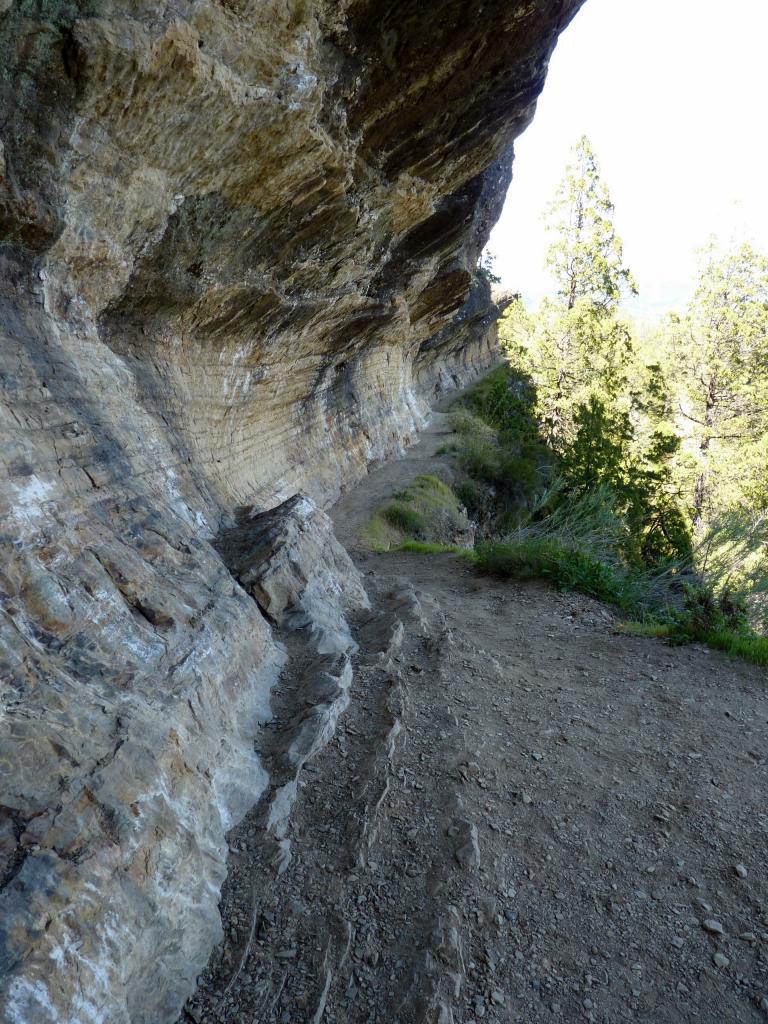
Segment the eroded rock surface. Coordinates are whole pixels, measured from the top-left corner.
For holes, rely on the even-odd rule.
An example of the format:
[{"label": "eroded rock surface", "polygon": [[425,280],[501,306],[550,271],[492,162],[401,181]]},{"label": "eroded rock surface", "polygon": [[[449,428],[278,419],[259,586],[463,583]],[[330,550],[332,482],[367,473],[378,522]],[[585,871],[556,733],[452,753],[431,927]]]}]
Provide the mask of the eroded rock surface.
[{"label": "eroded rock surface", "polygon": [[346,618],[348,613],[368,608],[369,604],[361,576],[345,550],[336,539],[329,517],[304,495],[297,495],[269,511],[259,514],[242,513],[238,525],[223,532],[216,544],[233,575],[255,599],[270,619],[283,629],[310,629],[319,654],[347,654],[353,646]]},{"label": "eroded rock surface", "polygon": [[232,578],[211,542],[240,506],[268,509],[301,491],[323,506],[366,469],[407,442],[425,416],[425,395],[465,379],[495,358],[488,292],[473,271],[509,181],[512,141],[532,115],[552,47],[579,0],[372,2],[365,0],[54,0],[6,0],[0,4],[0,482],[2,739],[0,962],[3,1018],[16,1022],[159,1022],[172,1018],[219,933],[217,902],[225,861],[224,833],[265,790],[268,781],[253,747],[283,655],[255,602]]}]

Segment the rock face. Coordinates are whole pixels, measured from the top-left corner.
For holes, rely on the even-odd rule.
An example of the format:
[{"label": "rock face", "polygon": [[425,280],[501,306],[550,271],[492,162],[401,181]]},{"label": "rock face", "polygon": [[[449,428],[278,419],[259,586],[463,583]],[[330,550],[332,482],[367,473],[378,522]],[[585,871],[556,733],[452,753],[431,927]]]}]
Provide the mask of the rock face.
[{"label": "rock face", "polygon": [[217,544],[225,563],[239,583],[252,595],[268,617],[280,627],[293,630],[306,628],[311,632],[313,645],[321,655],[348,653],[353,646],[346,619],[347,614],[370,607],[362,579],[347,553],[335,537],[330,519],[308,497],[297,495],[275,508],[262,514],[241,513],[238,525],[223,532]]},{"label": "rock face", "polygon": [[424,416],[429,392],[465,379],[494,358],[488,290],[473,271],[509,182],[513,140],[531,117],[552,47],[580,0],[373,1],[369,0],[5,0],[0,3],[0,507],[0,686],[2,690],[0,829],[0,1013],[12,1022],[160,1022],[174,1017],[220,929],[216,904],[225,861],[224,833],[264,791],[268,781],[252,747],[284,655],[256,603],[235,581],[211,542],[245,505],[266,510],[301,491],[320,504],[329,502],[370,463],[403,445]]}]

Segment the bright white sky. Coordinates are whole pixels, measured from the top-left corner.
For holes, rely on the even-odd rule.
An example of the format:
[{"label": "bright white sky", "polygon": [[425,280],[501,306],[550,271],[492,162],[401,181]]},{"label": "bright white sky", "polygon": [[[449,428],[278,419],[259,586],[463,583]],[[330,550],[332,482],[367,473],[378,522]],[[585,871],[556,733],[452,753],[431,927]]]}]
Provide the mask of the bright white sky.
[{"label": "bright white sky", "polygon": [[548,242],[541,217],[562,176],[570,150],[582,133],[590,138],[616,207],[616,227],[624,242],[625,259],[637,279],[641,296],[629,305],[642,316],[684,306],[692,289],[697,263],[696,252],[713,233],[723,240],[748,238],[768,252],[768,0],[588,0],[558,44],[534,122],[517,142],[514,178],[503,215],[488,246],[496,256],[495,270],[505,287],[522,292],[527,302],[536,302],[552,288],[543,264]]}]

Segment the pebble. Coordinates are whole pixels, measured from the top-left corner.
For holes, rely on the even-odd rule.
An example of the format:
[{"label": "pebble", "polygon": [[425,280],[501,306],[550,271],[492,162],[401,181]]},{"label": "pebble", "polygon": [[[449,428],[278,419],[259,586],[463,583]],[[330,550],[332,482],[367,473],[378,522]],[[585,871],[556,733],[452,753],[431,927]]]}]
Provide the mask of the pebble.
[{"label": "pebble", "polygon": [[734,866],[734,870],[738,877],[744,879],[747,877],[747,870],[746,866],[742,863],[738,863]]},{"label": "pebble", "polygon": [[739,937],[742,940],[748,942],[756,942],[756,937],[755,933],[748,931],[742,933]]},{"label": "pebble", "polygon": [[714,955],[713,961],[717,967],[723,968],[727,968],[730,964],[730,959],[723,954],[719,952]]},{"label": "pebble", "polygon": [[494,1004],[499,1005],[504,1005],[505,1001],[505,996],[501,991],[497,990],[493,990],[491,994],[491,999]]},{"label": "pebble", "polygon": [[684,945],[684,939],[679,936],[674,936],[671,941],[672,945],[678,949],[681,949]]},{"label": "pebble", "polygon": [[760,1001],[760,1007],[763,1012],[768,1013],[768,996],[763,996]]},{"label": "pebble", "polygon": [[702,922],[702,927],[708,932],[712,934],[723,935],[724,933],[724,928],[720,922],[709,917]]}]

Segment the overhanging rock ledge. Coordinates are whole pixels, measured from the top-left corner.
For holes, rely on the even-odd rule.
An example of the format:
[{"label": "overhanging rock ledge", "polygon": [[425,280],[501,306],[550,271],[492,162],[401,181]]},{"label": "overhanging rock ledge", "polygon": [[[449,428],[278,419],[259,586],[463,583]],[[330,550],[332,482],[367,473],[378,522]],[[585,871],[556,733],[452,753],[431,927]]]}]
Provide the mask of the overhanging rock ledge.
[{"label": "overhanging rock ledge", "polygon": [[300,491],[321,505],[413,436],[434,390],[464,381],[495,358],[488,290],[474,270],[509,183],[513,141],[531,118],[552,47],[580,0],[393,0],[383,4],[365,0],[1,0],[0,10],[0,457],[4,463],[0,493],[0,686],[2,690],[0,833],[0,1014],[9,1023],[151,1024],[174,1019],[220,931],[217,901],[226,863],[225,833],[268,785],[253,745],[284,655],[253,599],[236,583],[210,542],[242,506],[269,509]]}]

